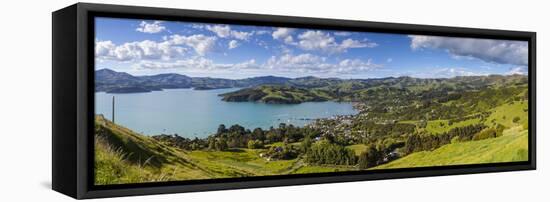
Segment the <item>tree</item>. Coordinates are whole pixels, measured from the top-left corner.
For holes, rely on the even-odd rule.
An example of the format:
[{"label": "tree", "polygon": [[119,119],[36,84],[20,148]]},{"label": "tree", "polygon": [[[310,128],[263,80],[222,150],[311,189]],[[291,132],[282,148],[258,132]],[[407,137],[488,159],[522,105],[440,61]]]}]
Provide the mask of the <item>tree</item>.
[{"label": "tree", "polygon": [[252,138],[257,140],[261,140],[261,141],[265,140],[264,131],[260,128],[255,128],[252,133]]},{"label": "tree", "polygon": [[355,154],[352,150],[340,145],[333,144],[325,140],[316,143],[312,145],[308,151],[307,151],[305,160],[309,163],[323,165],[323,164],[338,165],[355,165],[357,160]]},{"label": "tree", "polygon": [[228,149],[228,147],[225,138],[211,138],[208,140],[209,144],[208,148],[211,150],[224,151]]},{"label": "tree", "polygon": [[375,146],[369,145],[366,149],[365,151],[360,154],[358,162],[360,170],[361,169],[366,169],[378,165],[379,159],[381,156]]},{"label": "tree", "polygon": [[259,140],[249,140],[247,144],[248,148],[251,149],[258,149],[263,148],[263,145],[261,141]]},{"label": "tree", "polygon": [[306,153],[309,149],[311,146],[312,142],[310,137],[308,136],[304,137],[304,138],[301,144],[301,146],[302,152]]},{"label": "tree", "polygon": [[490,128],[483,130],[475,135],[473,136],[472,140],[481,140],[491,138],[497,137],[497,130],[493,128]]},{"label": "tree", "polygon": [[220,124],[217,130],[217,134],[222,134],[227,132],[226,126],[224,124]]}]

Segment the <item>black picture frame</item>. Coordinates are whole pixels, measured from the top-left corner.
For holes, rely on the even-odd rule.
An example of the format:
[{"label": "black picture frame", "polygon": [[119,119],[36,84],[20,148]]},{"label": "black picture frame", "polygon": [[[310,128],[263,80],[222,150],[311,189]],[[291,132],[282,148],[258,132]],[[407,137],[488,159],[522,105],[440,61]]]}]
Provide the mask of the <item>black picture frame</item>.
[{"label": "black picture frame", "polygon": [[[52,189],[77,199],[154,194],[174,193],[249,188],[372,180],[496,172],[528,170],[536,170],[536,32],[528,32],[405,24],[296,17],[190,10],[81,3],[78,3],[52,13],[52,86],[53,90],[52,99],[53,118],[52,125]],[[528,68],[529,96],[528,111],[529,121],[529,161],[519,162],[411,168],[384,170],[305,174],[222,179],[215,179],[169,182],[163,182],[98,186],[93,184],[93,170],[94,90],[94,17],[108,17],[187,21],[232,24],[277,26],[322,29],[445,36],[519,40],[527,41],[529,45],[529,63]]]}]

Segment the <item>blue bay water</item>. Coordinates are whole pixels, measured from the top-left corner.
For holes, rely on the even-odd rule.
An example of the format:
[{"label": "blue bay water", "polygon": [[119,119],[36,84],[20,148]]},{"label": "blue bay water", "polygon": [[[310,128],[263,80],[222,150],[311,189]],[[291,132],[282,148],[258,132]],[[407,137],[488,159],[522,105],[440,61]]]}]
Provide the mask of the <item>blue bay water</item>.
[{"label": "blue bay water", "polygon": [[318,118],[326,118],[336,115],[348,115],[357,113],[350,103],[329,101],[325,102],[310,102],[298,104],[270,104],[250,102],[224,102],[218,94],[239,90],[235,88],[231,89],[202,90],[184,89],[172,89],[147,93],[115,94],[108,94],[101,92],[95,94],[95,114],[103,114],[107,119],[111,119],[111,105],[112,97],[115,96],[116,101],[115,122],[145,135],[170,134],[177,134],[184,137],[192,138],[197,137],[202,138],[214,133],[220,124],[225,124],[227,128],[234,124],[238,124],[250,130],[259,127],[267,130],[270,126],[277,127],[281,123],[292,124],[296,126],[302,126]]}]

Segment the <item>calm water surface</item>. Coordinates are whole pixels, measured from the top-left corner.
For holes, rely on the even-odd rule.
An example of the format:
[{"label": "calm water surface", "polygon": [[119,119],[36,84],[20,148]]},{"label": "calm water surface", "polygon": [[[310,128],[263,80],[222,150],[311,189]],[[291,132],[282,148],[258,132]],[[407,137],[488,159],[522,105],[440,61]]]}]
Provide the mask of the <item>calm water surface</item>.
[{"label": "calm water surface", "polygon": [[111,119],[111,100],[114,95],[116,100],[115,122],[138,132],[148,135],[165,134],[176,134],[190,138],[197,137],[202,138],[216,132],[219,125],[224,124],[228,127],[234,124],[238,124],[248,129],[260,128],[267,129],[272,126],[276,127],[281,123],[292,124],[296,126],[302,126],[318,118],[325,118],[337,115],[348,115],[358,113],[353,108],[351,103],[341,103],[329,101],[325,102],[310,102],[298,104],[271,104],[248,102],[224,102],[218,94],[239,90],[234,88],[232,89],[202,90],[182,89],[173,89],[146,93],[116,94],[96,93],[95,109],[97,114],[103,114],[106,118]]}]

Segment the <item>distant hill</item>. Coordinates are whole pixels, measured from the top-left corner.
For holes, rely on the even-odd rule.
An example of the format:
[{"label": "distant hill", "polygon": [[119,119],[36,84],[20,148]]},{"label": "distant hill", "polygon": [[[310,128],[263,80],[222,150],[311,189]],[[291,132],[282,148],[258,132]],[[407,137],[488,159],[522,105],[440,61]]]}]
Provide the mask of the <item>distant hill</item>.
[{"label": "distant hill", "polygon": [[263,85],[283,85],[307,89],[317,89],[320,93],[321,91],[334,93],[337,95],[327,96],[334,98],[342,98],[349,97],[358,90],[369,89],[376,90],[377,87],[387,88],[406,89],[418,91],[440,88],[452,90],[469,90],[491,85],[496,87],[518,83],[524,83],[528,77],[521,75],[516,75],[504,76],[500,75],[480,76],[467,76],[448,78],[427,79],[408,77],[393,77],[369,79],[350,79],[328,78],[320,78],[311,76],[295,78],[291,78],[271,76],[254,77],[242,79],[229,79],[205,77],[191,77],[174,73],[145,76],[135,76],[122,72],[118,72],[108,69],[102,69],[95,72],[95,92],[120,93],[148,92],[165,89],[186,88],[193,88],[197,90],[203,90],[229,88],[251,88]]},{"label": "distant hill", "polygon": [[166,74],[161,74],[146,76],[134,76],[127,73],[114,71],[110,69],[103,69],[95,71],[95,80],[96,84],[95,88],[95,92],[120,93],[149,92],[164,89],[193,88],[197,90],[203,90],[227,88],[240,87],[249,87],[267,84],[283,84],[292,79],[289,78],[270,76],[255,77],[237,80],[206,77],[189,77],[184,75],[172,73]]},{"label": "distant hill", "polygon": [[[106,92],[123,93],[182,87],[209,89],[238,86],[242,89],[220,95],[225,102],[257,102],[283,104],[332,100],[353,102],[359,114],[348,116],[316,120],[304,128],[282,124],[278,128],[251,130],[238,125],[218,127],[218,132],[203,139],[191,139],[176,135],[162,134],[143,135],[108,120],[101,115],[95,115],[95,155],[96,184],[112,184],[214,178],[238,177],[345,171],[361,169],[380,169],[524,161],[528,158],[529,121],[528,82],[527,76],[517,75],[498,75],[427,79],[408,77],[369,79],[344,79],[304,77],[294,79],[270,76],[236,80],[202,77],[192,77],[176,74],[164,74],[149,76],[135,76],[110,70],[98,71],[96,77]],[[344,165],[336,158],[348,154],[348,150],[356,155],[357,162],[350,157]],[[308,158],[319,154],[321,158]]]},{"label": "distant hill", "polygon": [[192,78],[187,76],[178,74],[171,73],[169,74],[161,74],[150,76],[144,76],[140,77],[140,78],[149,82],[157,87],[165,89],[178,88],[188,88],[192,87]]},{"label": "distant hill", "polygon": [[308,89],[282,85],[264,85],[251,88],[243,89],[233,92],[222,94],[220,95],[224,101],[237,102],[247,102],[245,101],[260,102],[274,104],[295,104],[303,102],[326,101],[332,98]]},{"label": "distant hill", "polygon": [[[427,99],[431,98],[442,99],[438,101],[446,101],[443,99],[457,99],[465,92],[473,92],[485,89],[495,89],[503,87],[519,86],[527,84],[527,77],[519,75],[502,76],[500,75],[493,75],[489,76],[475,76],[434,79],[426,79],[407,77],[400,77],[396,78],[392,77],[379,79],[347,79],[304,77],[288,80],[282,85],[259,85],[220,95],[224,101],[237,102],[242,102],[246,101],[270,103],[291,104],[314,101],[326,101],[328,100],[354,102],[371,101],[385,102],[392,99],[396,99],[402,101],[411,100],[413,96],[421,96]],[[447,97],[452,93],[456,96]]]}]

